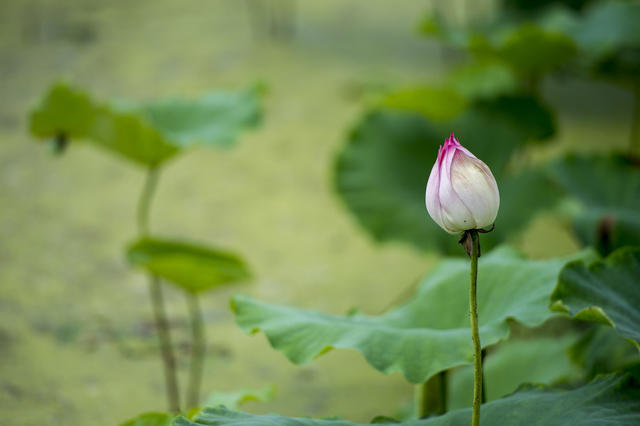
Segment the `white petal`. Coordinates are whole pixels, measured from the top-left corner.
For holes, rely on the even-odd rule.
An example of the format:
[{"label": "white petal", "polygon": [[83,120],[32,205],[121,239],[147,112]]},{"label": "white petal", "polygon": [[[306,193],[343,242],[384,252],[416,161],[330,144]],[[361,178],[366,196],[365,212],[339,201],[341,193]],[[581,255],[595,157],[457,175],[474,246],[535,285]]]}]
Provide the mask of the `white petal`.
[{"label": "white petal", "polygon": [[451,169],[451,184],[455,192],[473,216],[476,228],[483,228],[489,226],[494,223],[499,207],[499,194],[496,182],[490,170],[481,160],[467,156],[463,152],[459,152],[455,157]]},{"label": "white petal", "polygon": [[457,233],[476,228],[477,224],[471,211],[465,204],[457,192],[452,182],[454,163],[455,158],[460,157],[466,157],[463,152],[456,149],[452,149],[446,153],[440,177],[439,197],[442,208],[442,218],[445,230],[451,233]]},{"label": "white petal", "polygon": [[440,182],[440,174],[439,159],[438,159],[431,170],[426,189],[425,198],[425,202],[427,210],[432,219],[441,227],[443,227],[441,211],[441,204],[440,204],[438,191]]}]

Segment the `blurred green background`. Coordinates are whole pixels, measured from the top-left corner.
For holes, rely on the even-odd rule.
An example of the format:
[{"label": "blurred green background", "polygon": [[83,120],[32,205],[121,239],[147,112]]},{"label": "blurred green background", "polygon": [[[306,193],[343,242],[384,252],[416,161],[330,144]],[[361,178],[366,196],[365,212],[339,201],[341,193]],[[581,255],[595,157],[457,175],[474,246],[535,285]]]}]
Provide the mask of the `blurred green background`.
[{"label": "blurred green background", "polygon": [[[54,80],[65,79],[101,97],[151,100],[170,95],[194,96],[215,88],[240,88],[258,80],[267,86],[263,126],[244,135],[235,150],[193,150],[171,162],[163,175],[152,218],[152,230],[164,236],[181,236],[242,252],[257,278],[245,288],[232,287],[202,296],[209,344],[203,393],[278,385],[278,393],[271,402],[247,404],[247,411],[316,416],[338,415],[359,422],[381,413],[392,414],[412,398],[413,389],[398,373],[386,378],[369,367],[356,352],[334,351],[308,366],[296,367],[271,348],[262,334],[250,338],[241,332],[228,308],[230,295],[242,291],[263,300],[342,314],[355,306],[367,313],[379,313],[402,298],[438,258],[400,243],[377,245],[362,231],[332,189],[332,162],[348,131],[361,114],[369,94],[386,87],[435,80],[447,74],[449,60],[439,44],[418,34],[419,18],[436,4],[428,1],[332,0],[295,2],[291,37],[271,37],[253,24],[249,1],[68,1],[4,0],[0,5],[0,325],[0,410],[6,425],[112,425],[145,411],[162,409],[164,392],[144,277],[127,267],[121,250],[135,235],[135,201],[144,179],[141,170],[84,144],[55,159],[27,133],[27,113]],[[628,147],[632,96],[617,86],[573,77],[542,82],[543,98],[558,110],[558,130],[551,144],[530,149],[530,156],[541,161],[566,150],[602,151]],[[545,257],[573,252],[578,246],[566,222],[541,214],[515,243],[532,257]],[[168,287],[167,301],[183,378],[186,367],[189,331],[184,319],[184,299]],[[498,7],[494,1],[479,1],[465,13],[490,14]],[[465,19],[458,2],[438,6],[455,19]],[[425,183],[432,164],[425,164]]]}]

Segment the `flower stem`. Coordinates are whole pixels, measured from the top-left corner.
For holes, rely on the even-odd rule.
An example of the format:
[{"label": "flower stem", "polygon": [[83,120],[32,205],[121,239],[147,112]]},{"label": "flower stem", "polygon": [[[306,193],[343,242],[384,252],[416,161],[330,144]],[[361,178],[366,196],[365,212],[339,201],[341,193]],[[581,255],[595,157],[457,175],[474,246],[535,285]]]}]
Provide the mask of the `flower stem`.
[{"label": "flower stem", "polygon": [[[178,383],[177,385],[176,360],[173,350],[168,319],[164,305],[164,300],[160,278],[152,274],[149,274],[149,292],[154,318],[155,327],[157,331],[164,371],[165,379],[165,386],[167,397],[169,411],[176,413],[180,411]],[[145,182],[138,202],[137,215],[138,232],[141,237],[146,236],[149,231],[149,215],[151,203],[157,184],[159,176],[159,169],[155,167],[150,167],[147,173]]]},{"label": "flower stem", "polygon": [[447,371],[445,370],[433,376],[428,380],[416,389],[418,401],[416,401],[416,406],[418,407],[417,418],[425,418],[432,414],[445,414],[447,407]]},{"label": "flower stem", "polygon": [[190,318],[190,322],[192,334],[192,342],[191,357],[189,377],[189,381],[187,391],[187,408],[193,408],[198,407],[200,390],[204,363],[204,358],[206,351],[202,311],[199,302],[199,296],[194,293],[186,293],[188,307]]},{"label": "flower stem", "polygon": [[480,422],[480,408],[482,400],[482,380],[483,376],[482,371],[482,355],[478,323],[478,315],[476,291],[477,285],[477,276],[479,245],[479,236],[477,230],[470,230],[472,241],[470,283],[470,314],[472,337],[474,352],[474,384],[473,401],[472,426],[479,426]]}]

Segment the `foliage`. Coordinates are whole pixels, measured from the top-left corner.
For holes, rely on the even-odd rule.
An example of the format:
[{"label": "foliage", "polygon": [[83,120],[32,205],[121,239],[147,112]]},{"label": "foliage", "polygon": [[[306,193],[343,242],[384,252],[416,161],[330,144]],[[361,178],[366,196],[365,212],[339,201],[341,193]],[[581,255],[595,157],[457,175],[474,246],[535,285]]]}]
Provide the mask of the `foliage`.
[{"label": "foliage", "polygon": [[[533,134],[540,135],[548,131],[549,125],[544,111],[519,98],[499,98],[493,103],[480,103],[455,119],[441,123],[430,121],[420,116],[396,112],[374,111],[365,116],[350,134],[347,143],[336,159],[334,182],[337,191],[363,227],[378,241],[398,240],[407,241],[422,249],[438,249],[448,254],[463,255],[455,240],[445,233],[425,215],[424,192],[430,167],[434,162],[438,148],[451,128],[455,130],[456,137],[471,151],[491,168],[501,193],[501,205],[495,231],[483,237],[483,246],[487,249],[514,236],[524,227],[537,211],[554,206],[558,194],[549,187],[548,178],[536,170],[525,170],[515,175],[506,169],[510,158]],[[512,119],[513,114],[504,110],[527,111],[528,124]]]},{"label": "foliage", "polygon": [[441,88],[435,87],[424,86],[422,87],[413,87],[395,90],[387,94],[381,101],[381,106],[392,109],[402,111],[417,112],[435,121],[441,121],[451,119],[457,116],[467,108],[467,99],[462,96],[454,90],[446,87]]},{"label": "foliage", "polygon": [[[360,352],[373,367],[382,372],[400,371],[411,383],[422,383],[438,372],[469,363],[472,358],[470,331],[467,326],[468,302],[466,297],[468,274],[468,260],[449,259],[444,261],[423,280],[415,296],[402,306],[378,317],[356,314],[344,316],[324,314],[306,310],[260,302],[245,296],[235,296],[232,304],[239,325],[246,332],[264,331],[271,345],[297,364],[304,364],[333,348],[355,349]],[[556,277],[567,259],[558,259],[534,261],[524,259],[512,250],[503,247],[483,256],[479,268],[478,297],[480,334],[483,348],[494,344],[509,336],[509,322],[516,321],[528,326],[538,326],[553,315],[548,308],[548,301],[556,283]],[[591,258],[590,253],[581,253],[581,257]]]},{"label": "foliage", "polygon": [[616,251],[603,260],[599,260],[592,263],[587,267],[584,261],[576,261],[569,264],[562,270],[557,287],[552,295],[553,309],[568,313],[577,319],[599,323],[613,327],[620,335],[626,338],[640,350],[640,280],[640,248],[624,248]]},{"label": "foliage", "polygon": [[231,410],[235,410],[242,405],[248,402],[264,402],[272,400],[277,390],[274,384],[263,389],[257,390],[252,390],[246,389],[230,392],[216,392],[209,395],[204,405],[207,406],[223,406]]},{"label": "foliage", "polygon": [[566,65],[578,53],[575,41],[561,29],[537,24],[532,22],[519,22],[507,19],[479,26],[473,26],[468,29],[461,29],[447,24],[442,17],[429,15],[425,19],[421,25],[422,32],[428,36],[435,37],[461,50],[469,52],[479,63],[490,61],[508,66],[520,79],[522,85],[526,86],[532,78],[537,79]]},{"label": "foliage", "polygon": [[132,419],[121,424],[120,426],[170,426],[173,420],[176,416],[171,414],[163,413],[157,413],[154,412],[150,413],[145,413],[138,416]]},{"label": "foliage", "polygon": [[634,345],[622,337],[612,327],[595,324],[569,349],[569,355],[574,363],[580,367],[584,373],[586,379],[592,379],[598,375],[605,374],[621,370],[635,364],[640,363],[640,353]]},{"label": "foliage", "polygon": [[[640,391],[637,386],[637,378],[629,373],[621,375],[612,375],[601,377],[580,388],[567,391],[560,391],[536,385],[525,386],[515,393],[505,398],[484,404],[481,414],[481,424],[510,426],[511,425],[552,426],[588,424],[626,425],[640,422]],[[250,426],[274,425],[285,426],[355,426],[356,424],[348,421],[337,419],[318,420],[307,418],[290,418],[277,415],[254,415],[229,410],[222,407],[205,409],[192,420],[180,416],[174,420],[173,426],[219,425]],[[438,426],[443,425],[456,426],[469,425],[471,416],[471,409],[461,409],[433,418],[392,423],[404,426]]]},{"label": "foliage", "polygon": [[640,6],[637,2],[629,1],[607,1],[595,3],[581,14],[577,15],[569,12],[556,10],[541,17],[541,25],[560,31],[572,38],[579,49],[580,53],[579,63],[585,68],[589,69],[595,76],[626,85],[633,86],[638,84],[638,71],[640,67]]},{"label": "foliage", "polygon": [[59,137],[86,140],[103,148],[117,153],[140,164],[152,166],[158,165],[177,153],[178,149],[168,141],[154,128],[134,114],[120,112],[107,105],[93,100],[83,91],[61,84],[52,87],[38,108],[31,113],[30,128],[33,135],[40,138],[48,138]]},{"label": "foliage", "polygon": [[487,37],[477,34],[472,38],[468,48],[480,60],[488,58],[506,63],[522,78],[526,79],[533,78],[538,78],[561,67],[570,61],[576,53],[576,47],[572,39],[562,33],[549,31],[532,24],[525,23],[504,34],[493,34]]},{"label": "foliage", "polygon": [[640,6],[634,1],[608,1],[606,2],[598,2],[585,12],[578,24],[569,29],[576,42],[584,53],[596,59],[612,53],[625,46],[640,46]]},{"label": "foliage", "polygon": [[[84,140],[116,153],[148,168],[147,180],[140,197],[138,215],[139,234],[147,235],[149,207],[156,188],[159,166],[183,148],[198,144],[209,146],[230,146],[243,128],[259,124],[261,114],[259,102],[260,89],[255,87],[243,92],[221,92],[211,93],[193,101],[173,99],[147,104],[139,104],[123,101],[109,104],[92,100],[87,93],[63,84],[53,86],[30,116],[30,128],[33,135],[42,138],[53,138],[58,151],[62,151],[70,139]],[[241,258],[234,254],[179,241],[163,240],[144,236],[127,249],[127,258],[131,264],[145,269],[151,277],[150,294],[153,307],[155,325],[160,342],[170,412],[179,412],[179,394],[175,361],[159,278],[163,278],[192,294],[188,297],[192,339],[192,345],[187,404],[196,405],[199,399],[199,390],[205,353],[205,347],[202,315],[196,294],[224,284],[245,281],[250,278],[250,273]],[[137,425],[159,425],[168,423],[170,419],[165,414],[151,413],[137,418],[126,424]]]},{"label": "foliage", "polygon": [[[555,114],[540,96],[540,80],[558,70],[575,71],[577,65],[609,80],[636,87],[640,68],[640,7],[634,2],[609,2],[594,5],[580,14],[557,9],[535,20],[504,19],[498,24],[456,30],[434,15],[422,23],[422,30],[468,52],[471,61],[450,73],[440,84],[407,86],[387,92],[355,126],[335,161],[334,187],[364,228],[378,241],[401,240],[423,249],[435,249],[446,254],[463,254],[455,239],[428,220],[422,200],[427,176],[439,146],[452,129],[465,146],[491,167],[500,188],[501,208],[494,232],[484,236],[478,287],[481,341],[488,354],[485,369],[488,402],[482,408],[483,424],[626,424],[640,422],[640,391],[637,372],[640,361],[639,295],[640,247],[619,247],[640,244],[640,173],[635,160],[622,156],[566,155],[547,166],[519,166],[522,152],[534,143],[549,140],[556,132]],[[231,303],[239,325],[246,333],[264,332],[272,347],[297,364],[307,363],[334,348],[355,349],[380,373],[401,372],[411,383],[423,383],[440,372],[450,371],[450,407],[462,408],[434,418],[401,422],[379,416],[375,424],[430,425],[465,425],[469,423],[470,375],[467,366],[472,360],[467,294],[468,260],[448,257],[422,280],[415,295],[403,305],[377,317],[363,314],[331,315],[236,296]],[[99,101],[80,89],[59,83],[53,86],[30,115],[30,133],[41,139],[54,139],[61,150],[69,140],[89,142],[153,170],[183,150],[194,146],[225,147],[232,145],[242,131],[261,123],[259,86],[240,91],[213,92],[192,100],[173,98],[150,103]],[[191,386],[197,404],[204,348],[202,320],[195,294],[226,284],[248,281],[252,273],[237,254],[190,243],[145,236],[127,247],[128,262],[185,290],[193,301],[191,316],[193,337]],[[124,426],[201,425],[355,425],[349,421],[250,415],[231,410],[245,402],[271,399],[274,388],[210,394],[206,408],[192,420],[163,413],[147,413],[126,422]],[[590,250],[567,258],[529,261],[500,243],[514,239],[539,211],[563,205],[580,240],[609,256],[598,261]],[[540,336],[509,341],[512,326],[537,327],[559,312],[596,324],[580,337],[571,333],[555,339]],[[158,279],[155,284],[154,310],[168,375],[176,373]],[[142,216],[146,215],[157,177],[152,173],[142,197]],[[577,382],[595,376],[594,380],[578,388],[560,390],[546,385]],[[510,1],[518,9],[529,9],[520,1]],[[571,1],[575,9],[582,9],[584,1]]]},{"label": "foliage", "polygon": [[578,205],[571,212],[575,229],[578,236],[585,244],[597,247],[604,255],[619,247],[630,245],[640,245],[640,186],[640,168],[637,163],[625,157],[612,155],[607,157],[571,154],[556,161],[551,165],[550,172],[552,178]]},{"label": "foliage", "polygon": [[239,256],[231,253],[185,242],[145,237],[130,245],[127,251],[127,258],[132,265],[143,268],[152,274],[159,276],[189,292],[196,293],[202,292],[221,285],[246,281],[250,279],[251,275],[247,267]]},{"label": "foliage", "polygon": [[[568,334],[557,338],[547,337],[539,337],[527,339],[509,339],[499,344],[495,349],[491,348],[483,363],[483,370],[487,401],[492,401],[512,393],[523,383],[536,383],[550,385],[565,381],[574,381],[581,378],[581,370],[573,364],[569,354],[569,348],[577,341],[577,334]],[[473,383],[473,374],[471,366],[465,366],[452,371],[449,383],[448,401],[450,410],[471,406]]]},{"label": "foliage", "polygon": [[[630,86],[637,85],[640,66],[640,5],[632,1],[600,1],[583,8],[585,2],[564,2],[566,7],[560,5],[542,10],[546,2],[526,5],[539,10],[537,14],[502,15],[488,22],[464,30],[448,24],[440,15],[429,15],[422,21],[420,28],[425,35],[438,38],[450,45],[473,54],[480,61],[489,59],[509,65],[523,81],[538,78],[571,64],[590,71],[596,76]],[[523,11],[522,6],[525,2],[521,2],[517,8]]]},{"label": "foliage", "polygon": [[193,100],[188,100],[177,98],[164,99],[153,103],[134,104],[128,103],[120,104],[119,108],[136,113],[145,119],[174,145],[182,148],[197,145],[212,147],[220,146],[225,147],[231,146],[237,139],[241,131],[248,127],[254,127],[261,123],[261,115],[260,96],[263,91],[259,85],[255,85],[243,91],[218,91],[209,93]]},{"label": "foliage", "polygon": [[481,100],[492,99],[499,96],[516,94],[518,91],[518,80],[510,68],[499,62],[487,61],[466,65],[456,69],[450,74],[448,83],[452,88],[466,99],[477,100]]},{"label": "foliage", "polygon": [[95,100],[82,90],[63,84],[55,84],[46,94],[38,107],[32,111],[30,118],[30,133],[39,138],[59,138],[84,140],[121,155],[139,164],[150,166],[157,166],[177,154],[180,148],[196,144],[228,146],[234,141],[241,130],[248,126],[254,126],[260,121],[259,88],[254,88],[241,92],[213,92],[193,101],[177,99],[163,100],[153,103],[138,105],[130,102],[108,103]]}]

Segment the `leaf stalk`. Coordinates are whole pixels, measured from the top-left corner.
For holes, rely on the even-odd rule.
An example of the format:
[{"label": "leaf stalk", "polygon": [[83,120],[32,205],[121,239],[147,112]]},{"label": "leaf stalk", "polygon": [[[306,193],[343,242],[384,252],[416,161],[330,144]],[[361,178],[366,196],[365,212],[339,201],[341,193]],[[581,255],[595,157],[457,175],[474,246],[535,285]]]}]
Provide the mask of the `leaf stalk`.
[{"label": "leaf stalk", "polygon": [[[170,329],[165,307],[161,281],[159,277],[149,273],[149,292],[154,318],[154,322],[158,337],[165,378],[165,387],[169,411],[176,413],[180,412],[180,402],[176,368],[176,358],[173,349]],[[138,232],[141,237],[149,234],[149,220],[151,203],[156,190],[159,177],[159,168],[153,166],[148,169],[145,182],[138,201],[137,216]]]},{"label": "leaf stalk", "polygon": [[191,358],[189,376],[189,381],[187,389],[187,408],[193,408],[198,407],[200,399],[200,391],[202,379],[204,363],[204,359],[206,352],[203,317],[198,295],[194,293],[185,292],[188,306],[192,336]]}]

